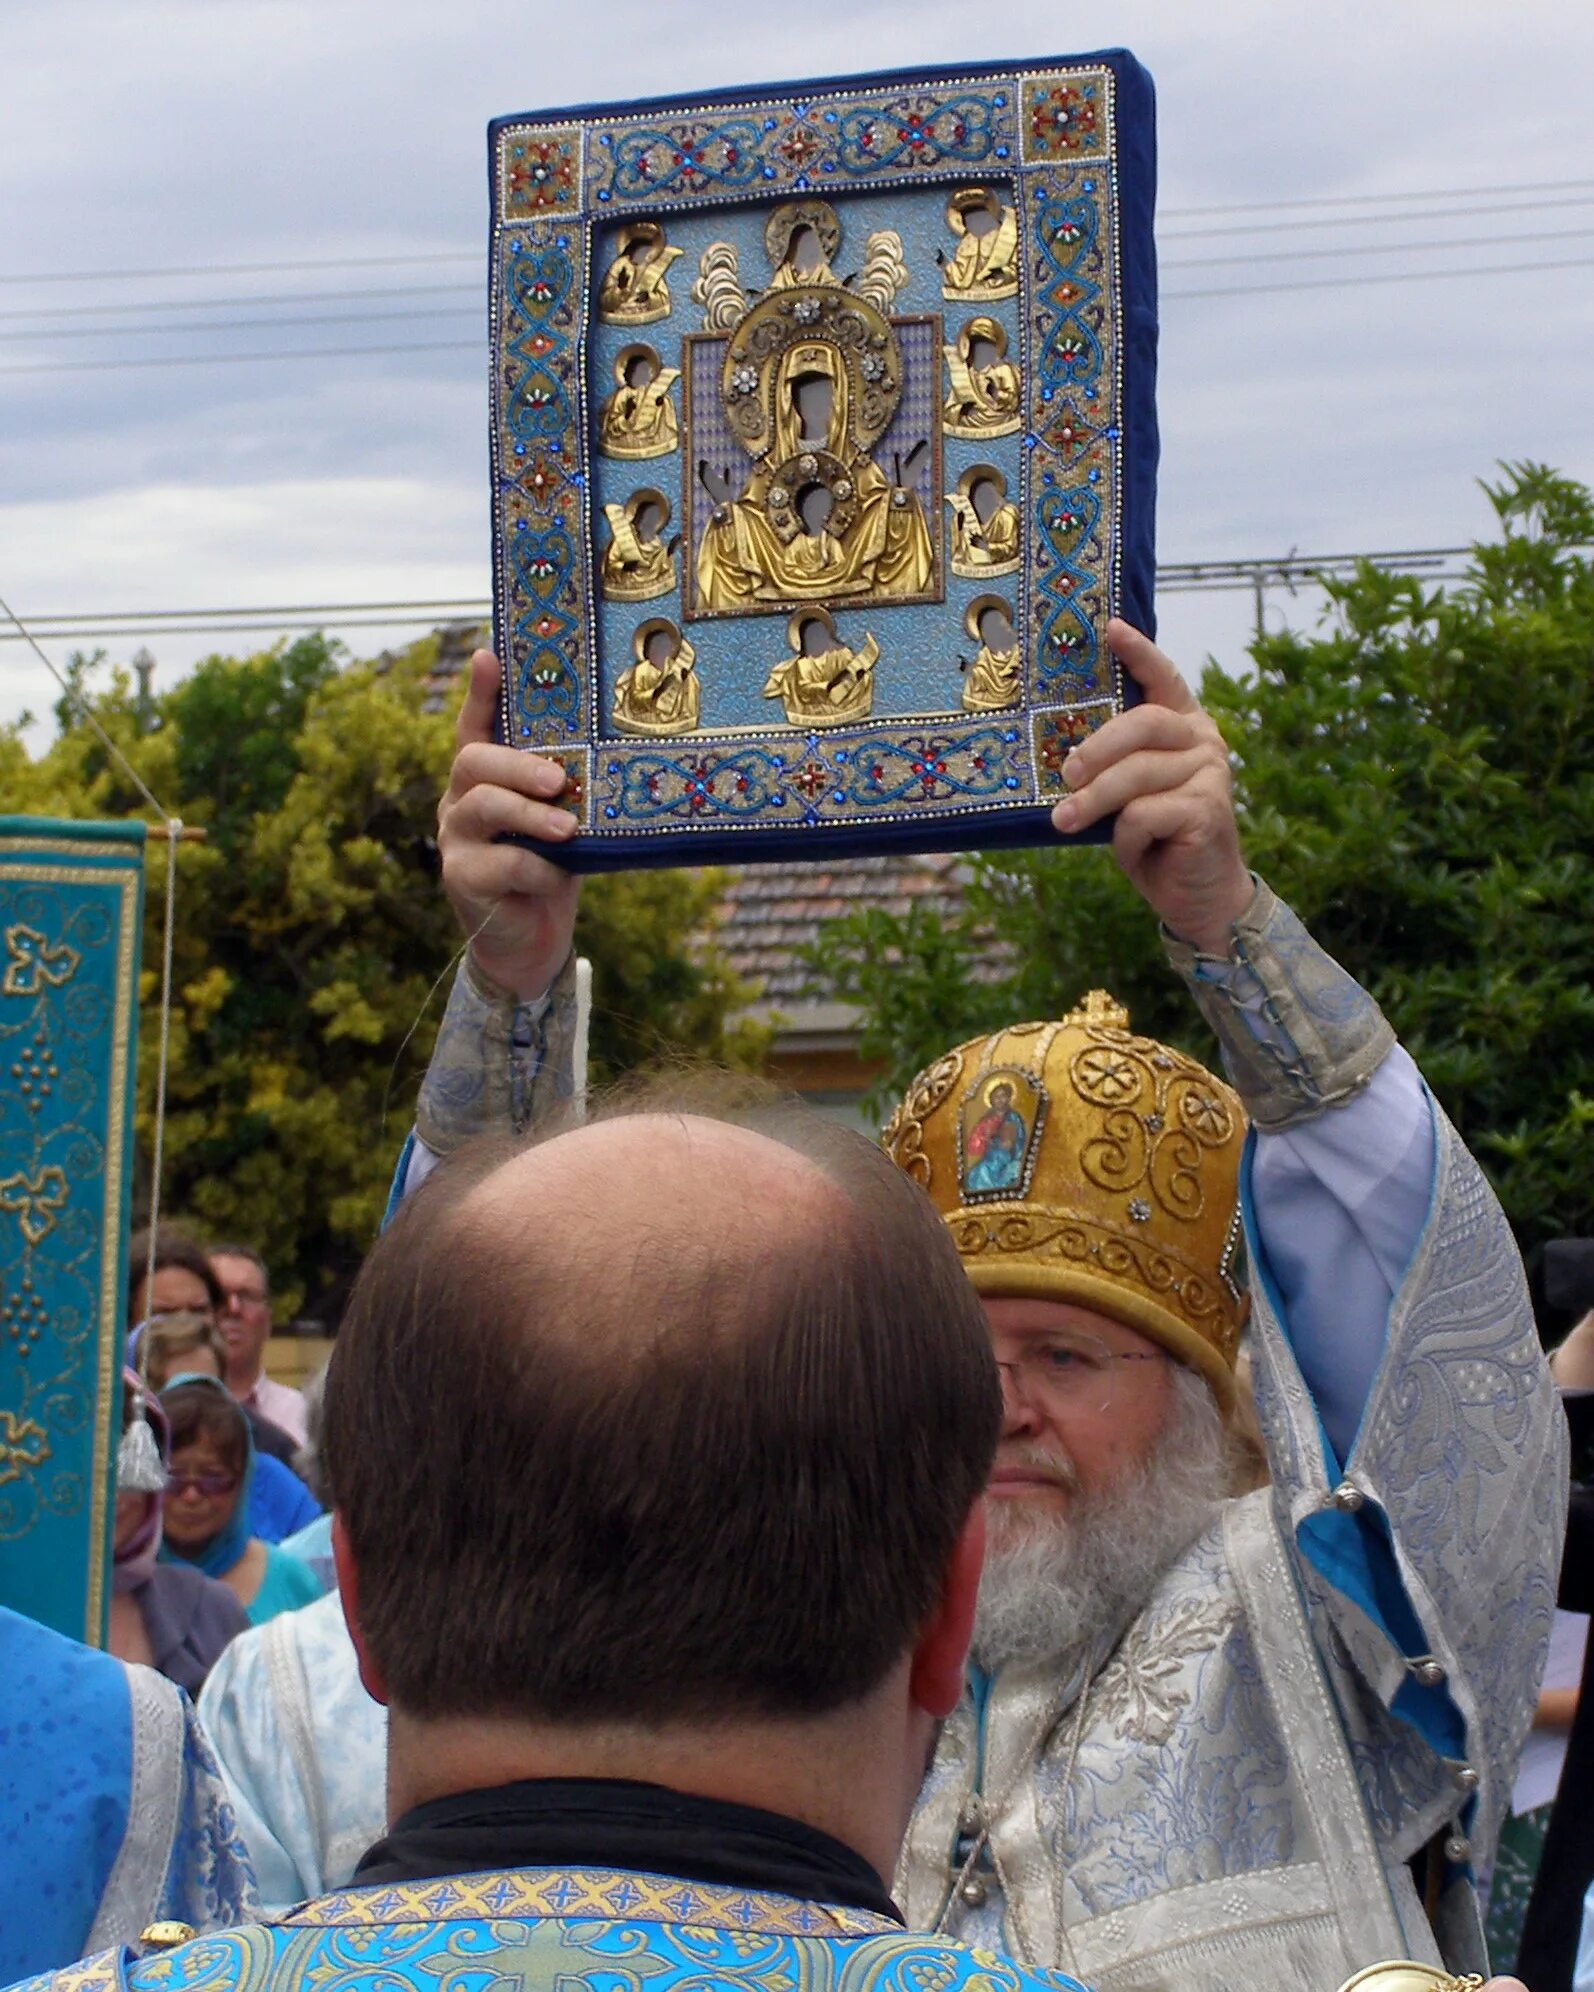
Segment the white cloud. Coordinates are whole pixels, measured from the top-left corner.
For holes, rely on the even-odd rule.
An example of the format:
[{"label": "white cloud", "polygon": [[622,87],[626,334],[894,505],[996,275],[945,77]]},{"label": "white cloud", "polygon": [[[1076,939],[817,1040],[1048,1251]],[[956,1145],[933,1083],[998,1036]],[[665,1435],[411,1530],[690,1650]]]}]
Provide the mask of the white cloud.
[{"label": "white cloud", "polygon": [[[1586,101],[1594,10],[1523,0],[1509,12],[1455,0],[1355,1],[1330,9],[1235,0],[1220,10],[1161,0],[1057,9],[1046,0],[1010,0],[997,18],[960,0],[810,0],[803,10],[655,0],[556,8],[544,0],[226,0],[6,0],[0,11],[0,69],[9,87],[0,183],[9,275],[76,270],[90,281],[43,287],[0,281],[0,335],[23,307],[478,278],[485,233],[485,124],[490,115],[561,103],[961,58],[1128,44],[1158,79],[1163,208],[1588,177]],[[484,361],[479,349],[335,360],[23,374],[5,368],[35,360],[207,351],[206,334],[177,339],[0,341],[0,591],[29,611],[479,593],[487,572]],[[1487,528],[1472,480],[1500,456],[1536,456],[1594,477],[1594,416],[1583,387],[1594,287],[1578,269],[1508,278],[1167,301],[1163,314],[1161,548],[1167,558],[1451,542]],[[116,282],[108,270],[465,250],[473,260],[419,271]],[[1188,654],[1238,643],[1249,607],[1172,598],[1164,627]],[[294,334],[307,345],[478,337],[480,305],[467,293],[458,318]],[[1168,225],[1165,261],[1326,244],[1325,233],[1177,241]],[[1168,292],[1345,266],[1226,264],[1169,274]],[[14,645],[0,645],[0,714],[49,702]],[[1479,263],[1581,253],[1577,241],[1513,254],[1508,233]],[[1534,226],[1594,226],[1593,206],[1545,212]],[[150,645],[174,671],[200,648],[163,637]]]}]

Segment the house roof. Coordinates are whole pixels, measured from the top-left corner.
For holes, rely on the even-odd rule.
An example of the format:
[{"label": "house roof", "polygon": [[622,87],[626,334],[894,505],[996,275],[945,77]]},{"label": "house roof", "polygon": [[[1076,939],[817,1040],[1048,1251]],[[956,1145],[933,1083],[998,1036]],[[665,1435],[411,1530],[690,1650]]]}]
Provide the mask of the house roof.
[{"label": "house roof", "polygon": [[757,988],[756,1008],[812,1030],[846,1030],[854,1020],[851,1009],[826,998],[802,955],[829,923],[846,913],[873,907],[900,917],[917,905],[945,918],[956,913],[968,871],[964,860],[952,855],[889,855],[806,863],[756,864],[731,870],[716,940],[736,972]]}]

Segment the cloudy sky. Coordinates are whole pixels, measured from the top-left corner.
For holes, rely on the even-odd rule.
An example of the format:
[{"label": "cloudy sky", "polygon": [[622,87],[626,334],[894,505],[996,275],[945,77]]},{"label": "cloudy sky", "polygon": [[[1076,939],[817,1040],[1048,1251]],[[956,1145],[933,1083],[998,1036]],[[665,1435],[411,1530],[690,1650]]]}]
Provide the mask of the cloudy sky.
[{"label": "cloudy sky", "polygon": [[[1304,5],[1080,4],[812,1],[803,4],[380,0],[2,0],[0,51],[7,103],[0,186],[0,591],[25,616],[479,597],[487,594],[486,409],[481,293],[486,220],[484,127],[490,116],[553,105],[877,67],[1131,47],[1160,89],[1162,293],[1160,558],[1170,560],[1456,545],[1488,530],[1475,479],[1499,458],[1534,457],[1594,479],[1594,141],[1594,9],[1568,0]],[[1245,597],[1164,597],[1163,639],[1183,659],[1239,656],[1251,609]],[[0,643],[0,718],[49,705],[49,680],[16,643]],[[166,682],[215,641],[162,634],[148,638]],[[349,630],[366,654],[403,631]]]}]

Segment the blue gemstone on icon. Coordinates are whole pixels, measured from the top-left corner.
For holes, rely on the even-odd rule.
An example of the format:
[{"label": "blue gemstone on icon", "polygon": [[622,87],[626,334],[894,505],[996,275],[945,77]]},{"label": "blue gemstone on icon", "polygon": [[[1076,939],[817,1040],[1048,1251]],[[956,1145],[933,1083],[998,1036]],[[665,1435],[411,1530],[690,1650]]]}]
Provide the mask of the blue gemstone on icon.
[{"label": "blue gemstone on icon", "polygon": [[1005,94],[998,93],[993,98],[993,105],[997,108],[1006,108],[1006,100]]},{"label": "blue gemstone on icon", "polygon": [[771,797],[772,804],[776,807],[784,807],[786,800],[785,794],[782,792],[776,792]]},{"label": "blue gemstone on icon", "polygon": [[771,166],[766,165],[763,169],[763,177],[767,179],[772,179],[776,178],[775,169]]},{"label": "blue gemstone on icon", "polygon": [[606,805],[604,812],[606,818],[612,820],[618,816],[618,809],[613,805]]},{"label": "blue gemstone on icon", "polygon": [[599,189],[597,196],[600,203],[607,203],[610,198],[609,191],[605,189]]},{"label": "blue gemstone on icon", "polygon": [[1004,145],[1000,145],[995,149],[997,158],[1006,159],[1009,155],[1009,148]]}]

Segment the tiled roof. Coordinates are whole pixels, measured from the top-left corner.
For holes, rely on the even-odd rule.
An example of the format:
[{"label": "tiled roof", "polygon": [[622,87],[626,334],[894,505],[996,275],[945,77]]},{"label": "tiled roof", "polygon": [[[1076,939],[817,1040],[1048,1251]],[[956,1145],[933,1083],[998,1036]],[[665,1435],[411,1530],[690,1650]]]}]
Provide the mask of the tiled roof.
[{"label": "tiled roof", "polygon": [[758,1002],[786,1012],[823,997],[813,986],[801,950],[816,940],[827,923],[848,912],[874,906],[901,917],[917,904],[948,917],[958,908],[967,867],[954,855],[868,856],[820,863],[758,864],[732,869],[716,939],[736,972],[759,988]]}]

